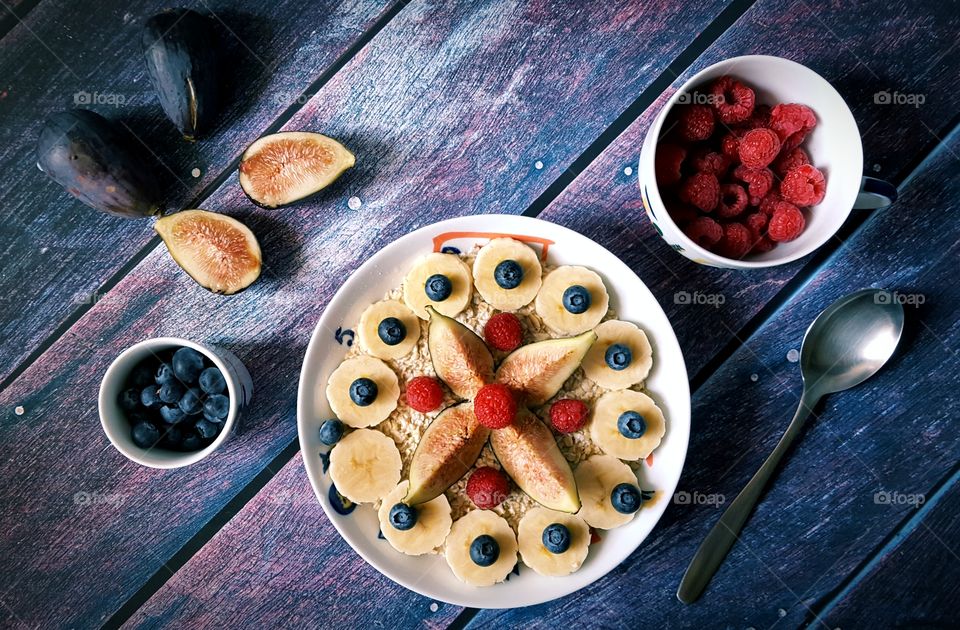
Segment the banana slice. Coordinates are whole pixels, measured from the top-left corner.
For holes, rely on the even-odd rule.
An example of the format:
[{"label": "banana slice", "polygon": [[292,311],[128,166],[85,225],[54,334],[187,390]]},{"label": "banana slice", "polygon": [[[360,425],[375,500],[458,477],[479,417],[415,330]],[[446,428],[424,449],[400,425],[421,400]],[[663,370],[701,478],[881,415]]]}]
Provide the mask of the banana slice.
[{"label": "banana slice", "polygon": [[329,472],[333,482],[340,493],[354,503],[373,503],[387,495],[399,482],[401,470],[401,459],[399,451],[391,438],[378,431],[370,429],[359,429],[353,431],[343,438],[331,451]]},{"label": "banana slice", "polygon": [[[536,507],[527,511],[518,525],[518,540],[519,550],[524,563],[538,573],[545,576],[565,576],[578,570],[587,556],[591,536],[588,525],[580,516],[563,513],[540,507]],[[557,523],[565,528],[568,535],[567,542],[556,549],[567,547],[564,551],[557,553],[548,549],[544,543],[544,533],[547,528]]]},{"label": "banana slice", "polygon": [[452,526],[451,507],[445,495],[441,494],[430,501],[412,508],[417,515],[415,523],[411,528],[404,530],[397,529],[391,522],[390,513],[394,506],[402,502],[408,491],[409,482],[405,480],[384,498],[378,512],[381,532],[394,549],[408,555],[420,555],[431,552],[443,544]]},{"label": "banana slice", "polygon": [[647,457],[660,443],[665,433],[665,420],[661,410],[649,396],[633,390],[621,390],[604,393],[595,403],[589,429],[591,438],[603,452],[624,460],[639,460]]},{"label": "banana slice", "polygon": [[561,266],[549,273],[544,280],[535,301],[536,312],[551,329],[561,334],[576,335],[596,327],[608,310],[609,296],[600,276],[591,270],[584,267],[574,266]]},{"label": "banana slice", "polygon": [[631,521],[636,513],[621,513],[612,506],[611,495],[614,488],[623,483],[638,485],[636,476],[627,464],[610,455],[595,455],[580,463],[575,471],[575,475],[581,498],[582,506],[578,514],[590,526],[601,529],[613,529]]},{"label": "banana slice", "polygon": [[[472,586],[489,586],[504,580],[516,564],[518,548],[516,537],[513,530],[505,519],[490,510],[472,510],[454,523],[445,543],[445,558],[451,569],[458,579]],[[480,536],[490,536],[497,542],[498,552],[495,560],[487,566],[478,565],[471,556],[471,547]]]},{"label": "banana slice", "polygon": [[495,238],[479,250],[473,265],[473,277],[476,288],[484,299],[495,308],[502,311],[515,311],[530,303],[536,296],[541,286],[542,269],[538,256],[533,249],[521,242],[510,238]]},{"label": "banana slice", "polygon": [[641,382],[647,377],[652,366],[652,348],[644,331],[632,323],[618,320],[612,320],[601,323],[595,330],[597,338],[583,361],[582,366],[587,377],[601,387],[611,390],[625,389]]},{"label": "banana slice", "polygon": [[425,308],[428,304],[442,314],[453,318],[470,303],[473,290],[473,283],[470,270],[467,264],[454,254],[432,253],[419,259],[408,273],[403,282],[403,299],[407,306],[420,318],[425,320],[429,318]]},{"label": "banana slice", "polygon": [[347,425],[356,428],[372,426],[386,419],[396,408],[400,392],[397,377],[393,370],[382,361],[372,357],[362,356],[346,360],[334,370],[329,379],[326,391],[328,401],[335,415]]},{"label": "banana slice", "polygon": [[398,300],[386,300],[369,305],[361,316],[358,328],[358,339],[362,349],[377,358],[387,360],[396,359],[409,353],[420,338],[420,321],[412,311]]}]

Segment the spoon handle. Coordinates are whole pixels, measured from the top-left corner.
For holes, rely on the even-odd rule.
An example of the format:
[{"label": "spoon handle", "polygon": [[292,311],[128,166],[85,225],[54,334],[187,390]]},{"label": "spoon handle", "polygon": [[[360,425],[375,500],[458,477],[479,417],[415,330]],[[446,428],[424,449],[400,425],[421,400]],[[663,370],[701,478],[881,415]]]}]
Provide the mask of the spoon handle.
[{"label": "spoon handle", "polygon": [[744,524],[783,457],[801,430],[805,421],[820,397],[804,389],[800,404],[794,417],[774,450],[757,472],[726,510],[701,544],[683,576],[677,595],[679,600],[689,604],[697,600],[735,542]]}]

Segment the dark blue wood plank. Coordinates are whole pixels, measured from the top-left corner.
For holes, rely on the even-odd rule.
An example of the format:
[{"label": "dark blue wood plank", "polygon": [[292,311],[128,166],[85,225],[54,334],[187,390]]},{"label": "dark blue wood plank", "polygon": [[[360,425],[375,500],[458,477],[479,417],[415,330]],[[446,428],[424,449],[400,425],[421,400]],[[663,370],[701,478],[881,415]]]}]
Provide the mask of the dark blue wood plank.
[{"label": "dark blue wood plank", "polygon": [[[327,300],[347,275],[380,246],[420,225],[461,213],[496,210],[520,212],[607,127],[711,18],[708,9],[695,13],[670,1],[618,7],[602,4],[587,9],[577,2],[505,4],[492,1],[467,5],[412,3],[404,9],[289,122],[288,129],[305,128],[331,133],[357,152],[357,167],[321,197],[281,212],[253,210],[231,177],[203,206],[243,217],[260,238],[265,260],[264,278],[244,293],[228,298],[212,295],[191,282],[160,249],[149,254],[0,396],[4,410],[22,406],[24,415],[11,414],[0,430],[0,439],[11,446],[0,472],[21,482],[1,489],[4,504],[18,507],[0,514],[0,552],[10,569],[0,576],[0,593],[19,583],[5,598],[12,611],[32,624],[98,622],[108,617],[266,465],[293,442],[296,383],[306,342]],[[148,472],[124,461],[107,443],[97,424],[95,402],[99,377],[115,355],[134,341],[159,334],[174,334],[227,345],[251,368],[257,393],[244,431],[219,454],[190,471]],[[125,497],[121,504],[82,510],[69,501],[80,490]],[[320,566],[332,540],[305,536],[304,552]],[[385,606],[408,596],[401,588],[377,591]],[[281,610],[288,600],[278,591],[268,605]],[[257,580],[258,568],[236,574],[235,580]],[[91,596],[105,582],[112,586],[109,594]],[[316,606],[316,615],[334,615],[336,611]],[[236,605],[259,607],[259,601],[244,600]],[[252,548],[251,567],[262,560]],[[64,467],[65,459],[85,465]]]},{"label": "dark blue wood plank", "polygon": [[102,214],[72,198],[36,168],[35,143],[46,116],[90,99],[89,108],[121,121],[139,137],[145,158],[160,160],[150,168],[162,183],[167,207],[176,211],[197,197],[271,122],[297,102],[301,93],[362,36],[390,4],[389,0],[336,2],[287,0],[265,4],[256,0],[202,2],[195,8],[216,15],[229,62],[223,78],[226,93],[224,109],[210,135],[193,144],[182,140],[173,125],[164,117],[147,77],[140,47],[140,30],[145,19],[171,4],[160,0],[136,3],[108,0],[93,4],[46,0],[0,41],[0,110],[4,121],[0,133],[0,252],[3,262],[0,287],[0,382],[62,323],[100,297],[100,287],[149,244],[156,244],[149,220],[123,219]]},{"label": "dark blue wood plank", "polygon": [[[960,181],[955,176],[960,139],[958,130],[905,188],[897,208],[878,212],[716,372],[695,395],[690,448],[678,491],[701,499],[673,504],[649,540],[619,568],[584,591],[549,604],[506,612],[482,611],[474,620],[474,626],[555,626],[576,617],[601,626],[766,627],[776,624],[791,627],[816,620],[815,610],[914,508],[906,503],[886,504],[877,492],[924,493],[954,468],[960,454],[960,436],[954,421],[960,410],[955,384],[960,360],[955,350],[960,340],[955,310],[960,291],[955,281],[960,224],[944,220],[960,191]],[[860,387],[828,398],[763,499],[703,597],[695,605],[683,606],[674,595],[684,570],[700,542],[719,517],[718,501],[730,503],[772,450],[799,402],[800,377],[794,354],[810,321],[824,308],[847,292],[871,285],[887,286],[921,307],[908,306],[908,325],[901,351],[883,371]],[[910,598],[926,602],[923,590],[913,590]]]},{"label": "dark blue wood plank", "polygon": [[888,626],[910,628],[947,628],[960,626],[960,613],[956,605],[960,598],[960,521],[960,486],[955,472],[936,493],[918,494],[900,492],[888,495],[893,500],[915,501],[918,507],[884,548],[882,554],[862,569],[856,580],[847,585],[820,615],[829,627],[852,628],[865,619],[883,619]]}]

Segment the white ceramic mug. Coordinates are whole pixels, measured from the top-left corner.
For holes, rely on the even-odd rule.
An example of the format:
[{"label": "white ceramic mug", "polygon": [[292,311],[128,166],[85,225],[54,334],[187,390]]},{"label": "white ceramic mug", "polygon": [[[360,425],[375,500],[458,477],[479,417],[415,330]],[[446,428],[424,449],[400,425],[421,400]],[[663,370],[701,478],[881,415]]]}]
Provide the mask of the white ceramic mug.
[{"label": "white ceramic mug", "polygon": [[[205,458],[227,440],[237,429],[241,413],[253,396],[253,383],[248,371],[236,356],[224,349],[174,337],[160,337],[139,342],[121,353],[111,364],[104,375],[99,392],[99,413],[102,426],[111,444],[127,458],[144,466],[165,469],[186,466]],[[227,384],[227,392],[230,402],[229,411],[221,431],[211,444],[200,450],[192,452],[181,452],[158,447],[144,449],[133,443],[129,424],[125,414],[118,404],[118,396],[126,386],[127,379],[133,369],[142,361],[165,351],[182,347],[189,347],[204,355],[220,370]]]},{"label": "white ceramic mug", "polygon": [[[656,230],[672,248],[697,263],[716,267],[742,269],[770,267],[791,262],[816,250],[836,233],[854,208],[866,209],[884,207],[896,200],[896,188],[884,181],[863,176],[863,151],[858,127],[848,106],[832,85],[811,69],[787,59],[770,56],[753,55],[732,58],[713,65],[699,72],[679,88],[667,102],[649,129],[643,144],[638,166],[639,185],[645,210]],[[724,74],[737,78],[755,89],[757,104],[801,103],[810,107],[817,115],[818,125],[802,145],[811,157],[811,161],[826,177],[826,193],[822,202],[806,213],[807,223],[803,233],[793,241],[780,243],[770,252],[749,255],[743,260],[726,258],[702,248],[684,234],[670,216],[662,200],[655,177],[655,152],[667,114],[676,103],[681,102]]]}]

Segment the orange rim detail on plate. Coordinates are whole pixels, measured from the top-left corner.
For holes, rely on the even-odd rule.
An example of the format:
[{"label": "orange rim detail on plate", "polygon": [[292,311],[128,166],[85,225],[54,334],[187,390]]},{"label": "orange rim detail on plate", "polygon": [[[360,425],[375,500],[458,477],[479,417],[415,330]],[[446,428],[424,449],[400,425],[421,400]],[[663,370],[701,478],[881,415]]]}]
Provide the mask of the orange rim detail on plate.
[{"label": "orange rim detail on plate", "polygon": [[433,251],[437,253],[441,251],[445,242],[452,239],[476,237],[492,239],[497,238],[510,238],[527,243],[536,243],[542,245],[541,260],[546,260],[548,252],[549,246],[556,243],[549,239],[538,237],[505,233],[485,232],[456,232],[446,232],[433,237]]}]

